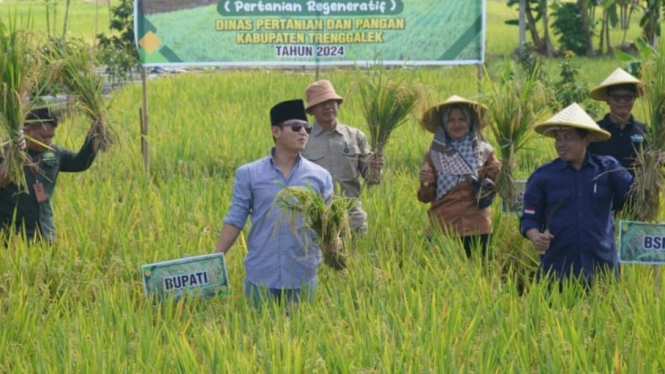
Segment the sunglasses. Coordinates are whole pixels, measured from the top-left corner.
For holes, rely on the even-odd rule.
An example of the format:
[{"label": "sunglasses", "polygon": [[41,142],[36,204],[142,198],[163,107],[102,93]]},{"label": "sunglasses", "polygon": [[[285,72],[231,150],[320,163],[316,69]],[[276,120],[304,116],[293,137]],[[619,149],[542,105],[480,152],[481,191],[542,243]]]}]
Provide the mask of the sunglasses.
[{"label": "sunglasses", "polygon": [[631,102],[635,99],[635,95],[633,94],[610,94],[609,96],[611,100],[617,102],[622,101],[627,102]]},{"label": "sunglasses", "polygon": [[300,132],[301,129],[304,128],[307,134],[311,134],[312,128],[308,123],[304,122],[293,122],[295,123],[287,124],[283,124],[279,126],[282,127],[290,127],[293,132]]}]

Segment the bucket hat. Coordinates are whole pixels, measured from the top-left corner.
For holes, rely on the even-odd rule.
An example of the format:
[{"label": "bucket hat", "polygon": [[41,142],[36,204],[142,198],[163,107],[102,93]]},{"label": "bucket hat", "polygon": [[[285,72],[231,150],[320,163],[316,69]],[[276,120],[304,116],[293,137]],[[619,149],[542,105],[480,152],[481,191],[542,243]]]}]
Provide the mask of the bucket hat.
[{"label": "bucket hat", "polygon": [[337,94],[331,82],[327,80],[320,80],[311,84],[306,88],[305,93],[306,98],[307,102],[306,111],[307,113],[311,114],[311,108],[321,103],[325,102],[329,100],[337,100],[340,105],[343,101],[343,98]]}]

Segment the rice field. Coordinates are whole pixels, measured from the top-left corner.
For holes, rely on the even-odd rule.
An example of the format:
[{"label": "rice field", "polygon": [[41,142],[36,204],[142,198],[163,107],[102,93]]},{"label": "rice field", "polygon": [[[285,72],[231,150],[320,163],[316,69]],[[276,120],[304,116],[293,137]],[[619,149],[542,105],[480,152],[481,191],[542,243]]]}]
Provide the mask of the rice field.
[{"label": "rice field", "polygon": [[[14,241],[0,256],[0,372],[82,372],[375,373],[411,372],[416,373],[654,373],[665,372],[665,319],[661,271],[650,265],[623,265],[621,283],[606,281],[585,297],[574,287],[552,295],[541,285],[529,284],[529,292],[520,297],[513,279],[503,280],[501,254],[510,251],[533,257],[530,244],[519,236],[516,217],[500,214],[497,201],[494,207],[494,257],[484,263],[466,259],[461,244],[439,234],[430,242],[425,239],[427,205],[416,202],[417,172],[432,137],[412,119],[397,129],[385,151],[386,166],[382,184],[364,192],[363,205],[369,216],[369,234],[346,249],[348,269],[340,273],[321,266],[315,299],[290,312],[274,304],[257,310],[249,308],[242,293],[244,240],[240,239],[226,257],[232,289],[229,297],[155,305],[144,297],[140,268],[143,264],[212,252],[231,198],[234,171],[239,165],[266,155],[271,145],[268,110],[277,101],[303,96],[304,88],[315,79],[313,70],[295,69],[288,72],[257,69],[245,71],[207,71],[163,77],[149,81],[150,143],[150,172],[144,172],[140,148],[141,86],[131,84],[113,93],[108,114],[117,131],[117,142],[84,174],[60,174],[54,205],[59,240],[51,246],[32,246]],[[439,101],[455,93],[468,97],[479,96],[476,67],[410,69],[402,73],[434,90]],[[353,70],[323,69],[320,77],[331,80],[345,100],[339,115],[341,122],[366,130]],[[526,178],[535,167],[555,157],[552,141],[538,136],[525,152],[518,154],[518,175]],[[84,116],[71,117],[58,127],[57,143],[77,150],[90,126]],[[584,80],[595,85],[617,66],[613,59],[576,60]],[[547,61],[545,71],[555,76],[558,61]],[[507,52],[489,42],[488,49],[500,54]],[[490,71],[497,71],[502,62],[489,61]],[[641,103],[635,110],[637,118],[645,118]],[[498,10],[504,3],[488,2]]]},{"label": "rice field", "polygon": [[[53,36],[62,37],[66,10],[66,1],[60,0],[49,1],[37,0],[5,0],[0,3],[0,18],[4,19],[14,14],[24,21],[30,20],[34,29],[46,33],[50,31]],[[70,5],[70,16],[67,21],[66,37],[78,37],[90,42],[95,41],[97,33],[109,33],[109,22],[111,18],[110,7],[118,4],[113,0],[109,4],[100,0],[71,0]]]}]

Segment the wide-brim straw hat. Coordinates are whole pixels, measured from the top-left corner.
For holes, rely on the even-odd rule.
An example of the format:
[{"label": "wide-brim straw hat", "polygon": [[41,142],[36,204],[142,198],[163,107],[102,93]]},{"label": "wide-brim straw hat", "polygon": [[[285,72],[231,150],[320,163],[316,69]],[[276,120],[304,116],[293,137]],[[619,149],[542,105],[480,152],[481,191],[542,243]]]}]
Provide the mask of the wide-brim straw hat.
[{"label": "wide-brim straw hat", "polygon": [[610,133],[600,128],[596,122],[576,103],[573,103],[550,118],[546,121],[535,126],[535,131],[540,134],[551,137],[555,137],[554,130],[565,128],[577,128],[589,131],[590,141],[594,142],[607,140],[611,137]]},{"label": "wide-brim straw hat", "polygon": [[484,125],[483,120],[487,108],[477,102],[463,98],[457,95],[453,95],[442,103],[427,110],[423,115],[421,120],[421,124],[428,132],[435,133],[438,126],[442,125],[442,121],[447,108],[452,105],[466,106],[470,109],[473,119],[473,123],[476,131],[480,131]]},{"label": "wide-brim straw hat", "polygon": [[306,112],[311,114],[311,108],[321,103],[325,102],[329,100],[337,100],[340,105],[343,101],[343,98],[337,94],[331,82],[327,80],[320,80],[311,84],[306,88],[305,93],[307,104],[306,109],[305,107]]},{"label": "wide-brim straw hat", "polygon": [[639,97],[642,96],[643,86],[642,82],[621,68],[618,68],[597,87],[590,91],[589,96],[593,99],[599,101],[607,101],[608,97],[608,87],[620,85],[635,85],[635,97]]}]

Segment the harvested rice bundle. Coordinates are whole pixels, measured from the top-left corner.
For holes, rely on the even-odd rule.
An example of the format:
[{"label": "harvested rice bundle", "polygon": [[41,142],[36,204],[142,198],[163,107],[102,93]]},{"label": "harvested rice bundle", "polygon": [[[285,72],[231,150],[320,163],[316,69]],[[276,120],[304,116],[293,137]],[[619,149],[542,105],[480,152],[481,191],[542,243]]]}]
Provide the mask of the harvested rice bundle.
[{"label": "harvested rice bundle", "polygon": [[108,110],[102,92],[104,81],[96,72],[95,61],[89,48],[85,45],[72,42],[63,47],[55,46],[53,56],[57,60],[52,63],[53,69],[52,74],[58,78],[74,98],[77,108],[93,121],[90,133],[93,138],[93,144],[95,151],[107,151],[114,142],[114,137],[108,124]]},{"label": "harvested rice bundle", "polygon": [[298,218],[303,217],[303,225],[305,229],[311,229],[316,233],[323,255],[324,263],[335,270],[342,270],[346,268],[346,259],[341,252],[343,240],[342,235],[349,235],[349,228],[348,211],[355,205],[354,201],[337,194],[333,195],[330,204],[326,203],[324,197],[310,188],[302,187],[286,187],[276,195],[274,206],[282,210],[281,214],[288,218],[295,232]]},{"label": "harvested rice bundle", "polygon": [[639,221],[658,221],[661,197],[665,187],[665,60],[665,40],[660,39],[657,49],[642,66],[641,73],[642,79],[645,84],[645,99],[647,106],[647,115],[646,148],[639,150],[637,157],[637,166],[635,170],[635,181],[630,192],[636,197],[632,201],[632,212]]},{"label": "harvested rice bundle", "polygon": [[[408,116],[415,108],[420,98],[429,95],[423,87],[407,82],[405,78],[391,79],[386,73],[386,68],[382,65],[378,64],[368,69],[367,74],[361,75],[358,86],[362,101],[362,109],[369,128],[369,142],[373,153],[372,158],[381,158],[392,132],[405,122]],[[370,170],[369,185],[378,184],[380,180],[381,170],[370,158],[369,162]]]},{"label": "harvested rice bundle", "polygon": [[[509,210],[517,204],[519,192],[515,183],[516,155],[527,146],[534,133],[531,127],[545,114],[547,92],[538,80],[539,70],[537,66],[524,80],[516,80],[509,62],[498,81],[491,81],[491,89],[484,102],[487,106],[487,120],[496,145],[495,150],[501,162],[501,173],[497,182],[497,192]],[[512,278],[518,288],[518,292],[523,293],[538,266],[537,254],[530,245],[525,246],[522,236],[510,228],[515,227],[514,217],[499,215],[493,225],[504,226],[509,234],[498,237],[496,247],[500,249],[497,254],[497,263],[500,264],[502,275],[505,279]]]},{"label": "harvested rice bundle", "polygon": [[521,82],[514,79],[511,66],[508,62],[499,82],[493,80],[490,92],[485,101],[489,118],[491,132],[497,145],[496,150],[498,156],[501,161],[501,172],[497,185],[497,191],[508,207],[512,207],[518,199],[518,193],[514,178],[516,154],[527,145],[534,133],[531,129],[532,124],[536,122],[544,115],[548,100],[546,91],[538,79],[540,68],[533,69],[532,73]]},{"label": "harvested rice bundle", "polygon": [[17,146],[22,136],[22,129],[27,114],[30,110],[30,99],[37,88],[40,69],[40,60],[38,50],[32,45],[35,38],[31,36],[29,31],[19,29],[16,23],[12,23],[11,16],[8,25],[0,21],[0,127],[3,133],[0,138],[10,139],[0,144],[0,155],[4,161],[0,170],[0,175],[8,178],[19,187],[20,191],[28,191],[23,167],[26,161],[26,154]]}]

